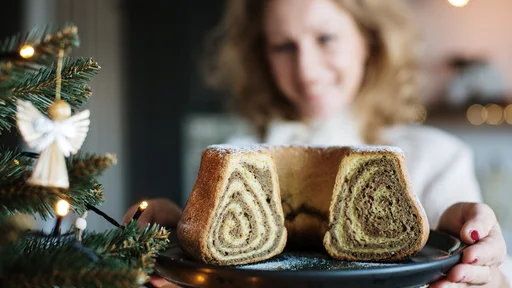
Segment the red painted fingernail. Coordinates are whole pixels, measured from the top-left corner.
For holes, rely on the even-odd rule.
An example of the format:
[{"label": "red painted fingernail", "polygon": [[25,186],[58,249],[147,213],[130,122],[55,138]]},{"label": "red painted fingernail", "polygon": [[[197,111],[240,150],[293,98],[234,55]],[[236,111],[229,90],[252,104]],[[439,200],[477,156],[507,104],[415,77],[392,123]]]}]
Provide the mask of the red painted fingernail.
[{"label": "red painted fingernail", "polygon": [[477,241],[479,241],[480,237],[478,231],[474,230],[473,229],[470,233],[471,238],[476,242]]},{"label": "red painted fingernail", "polygon": [[460,280],[455,283],[461,283],[463,280],[464,282],[465,276],[463,276]]},{"label": "red painted fingernail", "polygon": [[470,264],[474,264],[478,262],[478,258],[476,258],[471,262],[470,263]]}]

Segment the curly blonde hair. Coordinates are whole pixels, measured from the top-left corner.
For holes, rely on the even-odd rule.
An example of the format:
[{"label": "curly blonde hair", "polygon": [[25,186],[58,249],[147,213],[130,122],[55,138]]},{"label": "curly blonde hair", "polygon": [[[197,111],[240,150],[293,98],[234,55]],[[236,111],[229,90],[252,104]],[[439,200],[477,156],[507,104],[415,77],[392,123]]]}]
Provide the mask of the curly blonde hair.
[{"label": "curly blonde hair", "polygon": [[[409,11],[403,2],[387,0],[333,0],[352,15],[364,37],[369,53],[363,81],[355,101],[355,110],[359,118],[363,137],[367,143],[372,144],[379,142],[379,133],[383,127],[401,123],[417,122],[419,105],[418,96],[418,66],[416,54],[416,31],[413,27]],[[263,15],[265,0],[229,0],[222,21],[209,39],[207,47],[212,48],[206,56],[206,81],[214,87],[226,89],[233,98],[234,110],[250,121],[259,133],[260,137],[264,137],[267,125],[274,119],[301,120],[298,112],[277,87],[273,80],[264,50]]]}]

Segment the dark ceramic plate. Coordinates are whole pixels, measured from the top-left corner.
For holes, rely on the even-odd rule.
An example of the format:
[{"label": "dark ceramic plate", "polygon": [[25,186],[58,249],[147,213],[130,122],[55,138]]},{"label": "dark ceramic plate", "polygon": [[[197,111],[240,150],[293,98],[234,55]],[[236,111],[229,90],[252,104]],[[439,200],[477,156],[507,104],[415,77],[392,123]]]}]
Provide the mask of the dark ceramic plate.
[{"label": "dark ceramic plate", "polygon": [[349,288],[353,287],[362,288],[378,287],[383,288],[394,287],[420,287],[427,284],[440,277],[452,267],[460,261],[463,246],[458,239],[435,231],[430,231],[428,242],[420,252],[405,261],[385,264],[337,261],[332,259],[324,252],[300,251],[285,251],[276,257],[260,263],[231,267],[223,267],[208,265],[189,258],[184,253],[177,245],[169,249],[159,257],[156,267],[156,273],[170,281],[183,287],[291,287],[295,288],[308,287],[342,287]]}]

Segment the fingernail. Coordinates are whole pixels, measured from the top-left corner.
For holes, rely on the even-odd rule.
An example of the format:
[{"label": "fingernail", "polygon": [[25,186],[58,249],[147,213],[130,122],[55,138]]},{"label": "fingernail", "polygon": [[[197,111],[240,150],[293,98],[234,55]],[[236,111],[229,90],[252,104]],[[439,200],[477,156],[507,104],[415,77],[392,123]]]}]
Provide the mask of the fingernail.
[{"label": "fingernail", "polygon": [[474,230],[473,229],[470,233],[471,238],[476,242],[477,241],[479,241],[480,237],[478,231]]},{"label": "fingernail", "polygon": [[471,262],[470,263],[470,264],[474,264],[478,262],[478,258],[476,258]]},{"label": "fingernail", "polygon": [[463,280],[464,282],[465,276],[463,276],[460,280],[455,283],[461,283]]}]

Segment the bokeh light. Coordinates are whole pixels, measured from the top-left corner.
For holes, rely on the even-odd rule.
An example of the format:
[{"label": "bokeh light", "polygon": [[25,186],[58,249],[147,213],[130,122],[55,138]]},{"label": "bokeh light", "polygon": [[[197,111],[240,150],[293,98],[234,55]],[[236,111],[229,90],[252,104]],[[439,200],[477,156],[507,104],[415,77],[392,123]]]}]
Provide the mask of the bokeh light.
[{"label": "bokeh light", "polygon": [[487,115],[486,123],[490,124],[491,125],[498,125],[502,123],[504,119],[503,118],[503,109],[501,106],[494,104],[488,104],[490,105],[486,105]]},{"label": "bokeh light", "polygon": [[475,104],[471,106],[470,106],[467,111],[467,118],[470,123],[474,125],[480,125],[484,123],[486,121],[487,117],[487,111],[485,107],[479,104]]},{"label": "bokeh light", "polygon": [[509,104],[504,110],[504,118],[507,123],[511,125],[512,125],[512,104]]},{"label": "bokeh light", "polygon": [[463,7],[467,5],[469,1],[470,0],[448,0],[448,2],[452,5],[456,7]]}]

